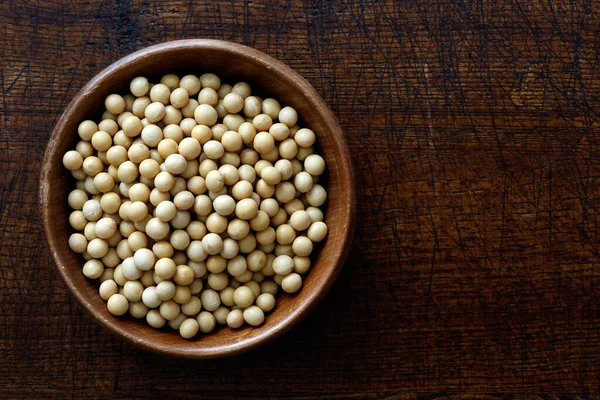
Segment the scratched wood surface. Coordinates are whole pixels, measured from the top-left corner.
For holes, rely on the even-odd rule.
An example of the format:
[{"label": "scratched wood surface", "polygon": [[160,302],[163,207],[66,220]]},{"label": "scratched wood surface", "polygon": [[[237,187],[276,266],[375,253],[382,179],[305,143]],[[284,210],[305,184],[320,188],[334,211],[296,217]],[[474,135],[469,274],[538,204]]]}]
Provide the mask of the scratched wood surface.
[{"label": "scratched wood surface", "polygon": [[[564,2],[525,0],[473,1],[269,1],[265,2],[111,1],[20,1],[0,0],[0,83],[2,91],[0,120],[0,398],[100,398],[205,397],[370,398],[393,397],[418,399],[470,394],[472,398],[496,399],[555,398],[549,395],[600,393],[600,311],[599,306],[600,164],[599,107],[600,85],[600,5],[593,0]],[[249,354],[215,361],[189,362],[161,358],[130,347],[101,329],[74,304],[56,274],[42,236],[36,201],[39,168],[50,131],[66,105],[84,83],[110,63],[141,47],[173,39],[197,37],[225,39],[250,45],[284,61],[305,76],[332,106],[348,139],[357,170],[359,221],[350,260],[324,304],[304,323],[275,342]]]}]

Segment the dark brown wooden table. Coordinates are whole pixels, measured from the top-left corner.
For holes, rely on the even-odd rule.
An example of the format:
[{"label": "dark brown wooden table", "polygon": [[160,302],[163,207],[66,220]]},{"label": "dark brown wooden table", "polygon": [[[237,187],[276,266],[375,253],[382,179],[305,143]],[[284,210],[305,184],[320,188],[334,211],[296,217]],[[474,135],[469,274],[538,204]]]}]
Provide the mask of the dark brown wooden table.
[{"label": "dark brown wooden table", "polygon": [[[554,395],[600,393],[600,134],[600,4],[595,1],[284,1],[206,2],[158,1],[28,1],[0,0],[0,166],[0,398],[227,398],[436,398],[464,394],[473,398],[550,399]],[[37,200],[38,172],[50,131],[64,108],[83,84],[112,61],[145,46],[173,39],[200,37],[224,39],[250,45],[282,60],[304,75],[332,106],[347,137],[357,169],[359,215],[356,238],[350,259],[331,293],[310,319],[277,341],[245,355],[213,361],[193,362],[162,358],[131,347],[104,331],[77,307],[58,278],[40,228]]]}]

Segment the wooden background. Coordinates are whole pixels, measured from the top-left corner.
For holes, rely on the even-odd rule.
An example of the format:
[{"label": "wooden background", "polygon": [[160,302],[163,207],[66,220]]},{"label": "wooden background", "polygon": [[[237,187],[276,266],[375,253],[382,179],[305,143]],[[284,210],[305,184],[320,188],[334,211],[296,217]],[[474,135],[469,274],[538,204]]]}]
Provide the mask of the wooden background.
[{"label": "wooden background", "polygon": [[[452,398],[459,394],[488,399],[551,399],[551,395],[600,393],[600,311],[599,306],[600,164],[599,107],[600,83],[600,4],[596,1],[506,0],[316,1],[33,1],[0,0],[0,83],[2,91],[0,118],[0,398],[244,397],[327,398]],[[214,361],[192,362],[166,359],[132,348],[101,329],[75,305],[58,278],[43,240],[36,198],[40,163],[52,128],[62,110],[85,82],[111,62],[145,46],[174,39],[198,37],[225,39],[250,45],[282,60],[306,77],[330,104],[347,136],[357,170],[359,221],[351,257],[329,297],[307,321],[277,341],[245,355]]]}]

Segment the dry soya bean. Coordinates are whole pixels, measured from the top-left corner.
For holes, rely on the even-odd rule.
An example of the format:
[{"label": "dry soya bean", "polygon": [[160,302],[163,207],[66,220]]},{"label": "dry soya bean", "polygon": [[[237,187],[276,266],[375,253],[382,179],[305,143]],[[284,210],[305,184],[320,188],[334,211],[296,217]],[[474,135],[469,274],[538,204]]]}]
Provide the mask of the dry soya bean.
[{"label": "dry soya bean", "polygon": [[261,106],[263,114],[264,113],[268,115],[273,119],[277,119],[279,114],[281,110],[281,106],[280,103],[276,100],[272,98],[268,98],[264,100],[263,99]]},{"label": "dry soya bean", "polygon": [[159,310],[151,309],[153,310],[149,310],[146,316],[146,320],[149,325],[154,328],[159,329],[163,327],[166,323],[166,321],[160,314]]},{"label": "dry soya bean", "polygon": [[216,321],[219,325],[225,325],[227,322],[227,317],[230,311],[228,308],[222,306],[213,312],[213,315]]},{"label": "dry soya bean", "polygon": [[275,142],[273,136],[267,132],[260,132],[255,135],[253,145],[254,143],[254,148],[258,153],[263,154],[267,153],[274,148]]},{"label": "dry soya bean", "polygon": [[118,293],[118,286],[117,284],[114,280],[110,279],[105,281],[100,285],[99,292],[100,295],[103,300],[108,301],[111,296],[117,293]]},{"label": "dry soya bean", "polygon": [[222,250],[223,246],[223,242],[220,236],[215,233],[208,233],[202,240],[202,246],[207,254],[212,255],[216,255]]},{"label": "dry soya bean", "polygon": [[176,108],[182,108],[188,103],[189,99],[189,93],[186,89],[182,88],[177,88],[171,92],[170,97],[170,101],[172,105]]},{"label": "dry soya bean", "polygon": [[227,324],[230,328],[235,329],[240,328],[244,323],[244,319],[242,310],[238,309],[234,310],[232,310],[227,316]]},{"label": "dry soya bean", "polygon": [[69,246],[74,252],[79,253],[83,253],[87,250],[88,242],[87,238],[83,235],[79,233],[75,233],[70,236],[69,241]]},{"label": "dry soya bean", "polygon": [[[227,94],[223,99],[223,104],[225,109],[230,113],[237,113],[244,108],[244,98],[239,94],[234,91],[234,92]],[[235,86],[234,89],[235,91]]]},{"label": "dry soya bean", "polygon": [[294,180],[294,185],[296,189],[302,193],[306,193],[312,189],[313,185],[313,177],[309,173],[302,171],[295,175]]},{"label": "dry soya bean", "polygon": [[251,219],[250,221],[250,225],[254,231],[259,232],[264,230],[269,226],[270,220],[268,214],[264,211],[261,210],[257,212],[256,216]]},{"label": "dry soya bean", "polygon": [[237,217],[243,220],[249,220],[256,216],[258,211],[258,207],[257,203],[253,200],[248,198],[246,198],[239,201],[236,205],[235,209],[235,213]]},{"label": "dry soya bean", "polygon": [[151,124],[144,127],[141,131],[141,137],[144,143],[148,146],[152,147],[156,147],[162,141],[163,137],[163,132],[159,126]]},{"label": "dry soya bean", "polygon": [[87,220],[92,221],[96,221],[101,218],[102,213],[102,209],[99,201],[94,199],[90,199],[83,204],[82,211],[83,215]]},{"label": "dry soya bean", "polygon": [[100,277],[104,271],[104,266],[101,261],[92,259],[87,261],[83,266],[82,270],[83,274],[88,278],[92,279],[96,279]]},{"label": "dry soya bean", "polygon": [[123,290],[123,295],[131,302],[138,302],[141,300],[142,294],[144,290],[144,287],[141,282],[137,281],[129,281],[124,284]]},{"label": "dry soya bean", "polygon": [[221,84],[221,85],[217,90],[218,96],[219,94],[219,99],[223,99],[227,94],[231,93],[232,89],[232,86],[226,83],[225,84]]},{"label": "dry soya bean", "polygon": [[284,159],[291,160],[295,158],[298,155],[299,151],[298,145],[296,143],[293,139],[286,139],[280,143],[278,149],[280,157]]},{"label": "dry soya bean", "polygon": [[168,324],[170,328],[175,330],[179,330],[183,322],[188,318],[185,314],[181,313],[178,317],[170,321],[168,321]]},{"label": "dry soya bean", "polygon": [[175,275],[176,271],[176,266],[173,260],[169,258],[161,258],[156,262],[155,267],[155,272],[163,279],[171,279]]},{"label": "dry soya bean", "polygon": [[141,302],[130,303],[129,306],[129,312],[131,316],[137,319],[145,318],[149,311],[148,307],[146,306],[140,301]]},{"label": "dry soya bean", "polygon": [[306,198],[309,204],[314,207],[318,207],[324,204],[327,198],[327,193],[325,189],[319,184],[315,184],[306,194]]},{"label": "dry soya bean", "polygon": [[200,155],[202,149],[200,143],[193,137],[183,138],[179,144],[178,149],[179,153],[183,156],[188,160],[192,160],[196,158]]},{"label": "dry soya bean", "polygon": [[150,85],[147,78],[143,77],[135,77],[131,82],[129,87],[131,92],[134,96],[139,97],[146,95],[150,89]]},{"label": "dry soya bean", "polygon": [[188,211],[178,210],[175,216],[171,221],[170,223],[173,228],[178,229],[185,229],[188,225],[191,219],[191,215]]},{"label": "dry soya bean", "polygon": [[67,169],[72,171],[77,170],[81,168],[83,164],[83,156],[78,152],[74,150],[66,152],[63,158],[63,164]]},{"label": "dry soya bean", "polygon": [[243,311],[243,315],[244,319],[248,324],[252,326],[256,326],[261,325],[264,321],[264,313],[262,309],[257,306],[250,306]]},{"label": "dry soya bean", "polygon": [[186,315],[190,316],[194,316],[198,314],[200,312],[202,305],[200,299],[196,296],[192,296],[189,302],[186,303],[181,306],[181,312]]},{"label": "dry soya bean", "polygon": [[219,142],[215,140],[210,140],[204,144],[203,149],[205,155],[209,158],[213,160],[221,158],[224,154],[224,149],[223,145]]},{"label": "dry soya bean", "polygon": [[200,297],[202,304],[203,308],[210,312],[215,311],[219,307],[220,303],[220,299],[219,294],[215,291],[211,289],[207,289],[202,292]]},{"label": "dry soya bean", "polygon": [[97,157],[93,156],[89,156],[83,160],[82,166],[82,170],[89,176],[94,176],[103,171],[103,162]]},{"label": "dry soya bean", "polygon": [[213,331],[215,327],[216,323],[216,321],[213,315],[209,312],[203,311],[198,315],[197,319],[198,325],[199,323],[200,331],[203,333],[209,333]]},{"label": "dry soya bean", "polygon": [[113,114],[117,115],[121,113],[125,110],[126,105],[123,97],[117,94],[111,94],[106,98],[105,102],[105,106],[107,110]]},{"label": "dry soya bean", "polygon": [[251,88],[249,84],[245,82],[238,82],[232,87],[231,92],[239,95],[244,99],[251,95]]},{"label": "dry soya bean", "polygon": [[288,293],[296,293],[301,288],[302,284],[302,279],[300,275],[296,273],[291,273],[282,278],[281,286],[284,291]]},{"label": "dry soya bean", "polygon": [[179,174],[184,171],[187,165],[187,161],[186,161],[185,157],[180,154],[170,154],[165,160],[164,164],[167,171],[174,175]]},{"label": "dry soya bean", "polygon": [[86,121],[81,122],[78,127],[78,133],[81,139],[85,140],[86,141],[90,141],[93,134],[98,131],[98,127],[96,123],[94,121],[88,120],[84,120]]},{"label": "dry soya bean", "polygon": [[198,124],[202,124],[204,125],[211,126],[215,124],[218,118],[218,114],[214,107],[208,104],[201,104],[194,110],[194,118]]},{"label": "dry soya bean", "polygon": [[81,210],[83,206],[88,199],[88,197],[84,190],[78,189],[74,189],[76,190],[71,191],[68,196],[68,203],[71,208],[75,210]]},{"label": "dry soya bean", "polygon": [[95,230],[97,236],[102,239],[107,239],[113,236],[117,231],[117,225],[115,221],[111,218],[102,218],[96,223]]},{"label": "dry soya bean", "polygon": [[196,319],[192,318],[186,318],[181,324],[179,328],[180,335],[185,339],[190,339],[197,335],[199,330],[200,326]]},{"label": "dry soya bean", "polygon": [[208,275],[207,282],[210,287],[211,288],[215,290],[222,290],[226,287],[227,287],[229,279],[228,275],[226,273],[222,273],[214,274],[212,273]]},{"label": "dry soya bean", "polygon": [[128,311],[129,307],[129,303],[125,296],[117,293],[114,294],[108,299],[107,306],[108,309],[111,314],[118,316],[124,315]]},{"label": "dry soya bean", "polygon": [[286,181],[287,182],[282,182],[277,185],[275,189],[275,196],[279,202],[283,203],[287,203],[295,198],[295,189],[294,185]]},{"label": "dry soya bean", "polygon": [[283,123],[289,127],[291,127],[295,125],[298,119],[298,115],[296,111],[296,110],[291,107],[288,107],[290,106],[282,108],[279,112],[278,117],[279,121]]},{"label": "dry soya bean", "polygon": [[124,133],[129,137],[135,137],[141,133],[143,129],[143,126],[141,122],[140,118],[132,114],[123,120],[122,128]]},{"label": "dry soya bean", "polygon": [[100,131],[104,131],[108,133],[111,137],[114,136],[119,129],[119,127],[116,121],[118,116],[111,114],[110,119],[106,118],[101,121],[98,125],[99,132]]},{"label": "dry soya bean", "polygon": [[246,260],[242,255],[237,255],[230,259],[227,263],[227,271],[230,275],[234,277],[238,277],[244,274],[247,270],[247,265]]},{"label": "dry soya bean", "polygon": [[180,86],[180,81],[179,77],[175,74],[166,74],[161,78],[160,83],[166,85],[171,91]]},{"label": "dry soya bean", "polygon": [[182,112],[178,109],[174,107],[171,105],[167,105],[165,108],[165,114],[162,120],[162,121],[165,125],[169,125],[171,124],[176,125],[180,123],[182,121],[183,117]]},{"label": "dry soya bean", "polygon": [[275,298],[272,294],[268,293],[262,293],[257,297],[256,301],[256,305],[261,308],[264,312],[268,312],[272,310],[275,306],[275,302],[276,304]]},{"label": "dry soya bean", "polygon": [[253,118],[257,115],[261,113],[262,109],[261,102],[257,97],[253,96],[249,96],[244,99],[243,112],[248,118]]},{"label": "dry soya bean", "polygon": [[150,94],[149,96],[152,102],[158,102],[164,105],[168,104],[170,99],[171,91],[167,85],[160,83],[153,86],[150,90]]},{"label": "dry soya bean", "polygon": [[142,301],[146,306],[150,308],[154,308],[158,307],[161,303],[162,302],[159,298],[156,292],[156,288],[155,286],[152,286],[145,288],[142,294]]},{"label": "dry soya bean", "polygon": [[159,307],[159,311],[162,317],[169,321],[175,319],[180,313],[180,305],[172,300],[167,300],[169,301],[162,302]]},{"label": "dry soya bean", "polygon": [[201,88],[201,84],[199,79],[194,75],[186,75],[181,78],[179,84],[180,88],[182,88],[186,89],[189,95],[189,96],[193,96],[199,92]]},{"label": "dry soya bean", "polygon": [[243,286],[241,286],[234,290],[233,296],[235,304],[240,307],[245,308],[249,307],[254,301],[254,294],[250,288]]},{"label": "dry soya bean", "polygon": [[214,89],[210,88],[204,88],[199,92],[198,96],[198,100],[199,104],[206,104],[212,106],[216,106],[219,100],[219,98],[218,94]]},{"label": "dry soya bean", "polygon": [[326,224],[320,221],[315,221],[317,222],[312,223],[308,230],[307,235],[309,239],[313,242],[321,242],[325,237],[327,235],[328,229]]},{"label": "dry soya bean", "polygon": [[155,123],[161,120],[165,115],[165,107],[163,103],[158,102],[154,102],[149,105],[145,108],[144,114],[145,118],[147,118],[150,123]]},{"label": "dry soya bean", "polygon": [[146,96],[141,96],[143,97],[139,97],[133,102],[131,112],[137,117],[141,119],[144,118],[144,113],[147,106],[151,104],[151,100]]},{"label": "dry soya bean", "polygon": [[308,212],[304,210],[298,210],[293,213],[290,218],[290,224],[295,230],[299,232],[307,229],[311,225],[311,221],[310,216]]},{"label": "dry soya bean", "polygon": [[202,87],[208,87],[217,90],[219,89],[221,85],[221,81],[220,79],[216,74],[212,73],[203,73],[199,78]]},{"label": "dry soya bean", "polygon": [[264,321],[264,313],[273,310],[278,286],[288,293],[296,293],[302,286],[302,274],[309,271],[314,244],[323,241],[328,233],[320,208],[327,199],[327,192],[318,179],[326,171],[324,158],[314,153],[316,134],[311,129],[299,126],[297,111],[271,98],[262,99],[253,95],[248,83],[222,84],[217,74],[207,73],[200,76],[166,74],[154,86],[144,77],[135,77],[128,87],[133,95],[110,94],[105,100],[105,111],[99,123],[89,120],[81,122],[77,131],[81,141],[63,156],[63,166],[79,181],[68,196],[68,204],[74,210],[69,217],[70,226],[82,233],[71,233],[68,246],[87,260],[82,269],[84,276],[101,281],[100,293],[111,313],[119,316],[128,312],[157,329],[168,324],[185,338],[213,331],[217,322],[237,329],[245,323],[256,327]]}]

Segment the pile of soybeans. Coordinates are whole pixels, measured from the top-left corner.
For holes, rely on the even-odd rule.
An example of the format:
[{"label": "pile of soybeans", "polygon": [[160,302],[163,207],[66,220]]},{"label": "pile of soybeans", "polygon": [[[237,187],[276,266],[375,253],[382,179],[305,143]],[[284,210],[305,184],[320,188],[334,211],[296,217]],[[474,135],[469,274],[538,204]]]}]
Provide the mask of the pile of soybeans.
[{"label": "pile of soybeans", "polygon": [[78,126],[79,143],[64,155],[63,164],[77,180],[76,188],[68,194],[68,203],[73,210],[68,219],[75,232],[69,238],[70,248],[86,260],[81,271],[87,278],[100,280],[99,295],[106,301],[109,312],[117,316],[128,313],[155,328],[170,327],[187,339],[213,331],[218,324],[237,329],[244,325],[259,326],[274,308],[279,287],[287,293],[295,293],[302,288],[302,275],[309,271],[314,244],[325,240],[327,229],[321,208],[328,195],[319,180],[325,169],[324,159],[314,152],[315,132],[298,126],[298,113],[291,107],[282,107],[276,99],[254,96],[248,83],[225,84],[212,72],[200,76],[167,74],[155,85],[142,76],[132,79],[128,95],[111,94],[104,100],[105,110],[99,123],[87,119]]}]

